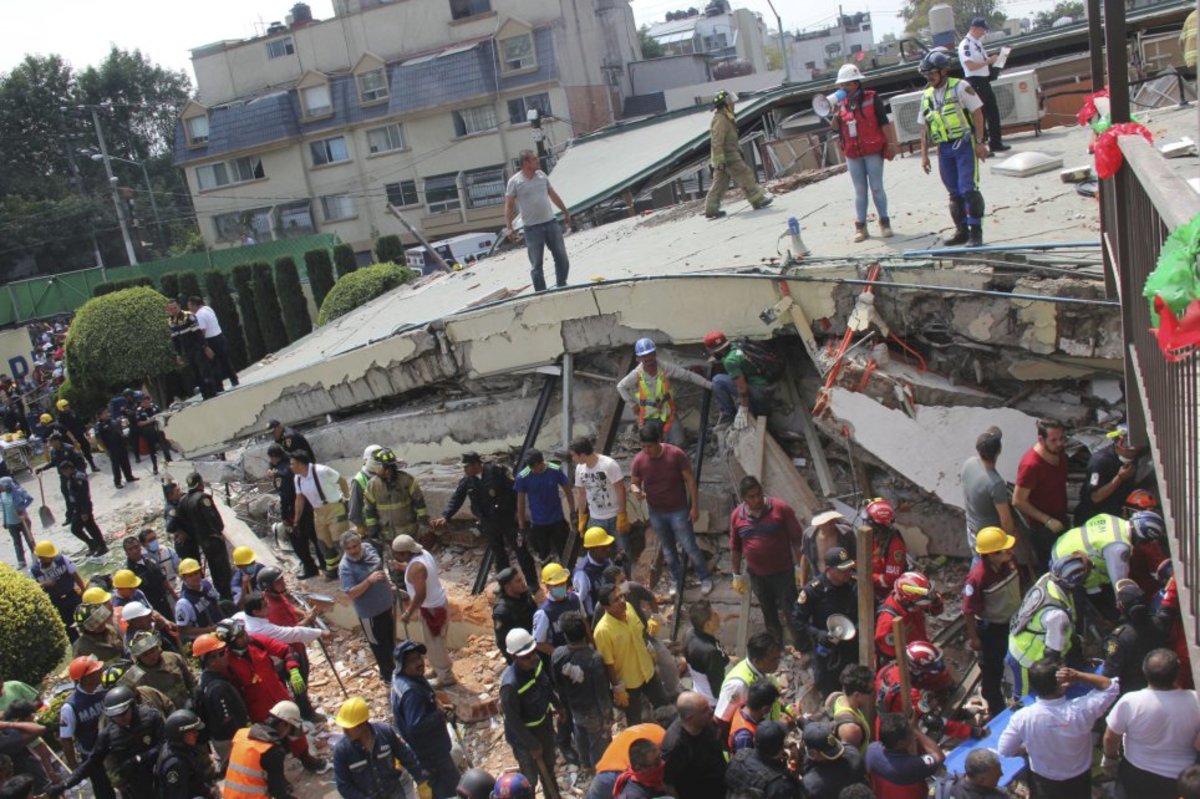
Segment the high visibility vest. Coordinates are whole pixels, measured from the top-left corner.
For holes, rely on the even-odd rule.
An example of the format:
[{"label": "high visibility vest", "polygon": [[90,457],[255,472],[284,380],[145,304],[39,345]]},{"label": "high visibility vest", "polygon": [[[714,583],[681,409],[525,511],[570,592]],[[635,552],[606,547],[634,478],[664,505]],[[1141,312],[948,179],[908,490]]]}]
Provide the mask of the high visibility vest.
[{"label": "high visibility vest", "polygon": [[835,730],[843,724],[853,723],[861,729],[862,739],[858,747],[861,754],[865,755],[866,751],[871,739],[871,730],[866,716],[851,705],[844,694],[839,694],[835,699],[832,710],[833,720]]},{"label": "high visibility vest", "polygon": [[858,106],[852,107],[844,101],[838,105],[839,127],[839,141],[847,158],[859,158],[869,155],[882,153],[887,142],[886,138],[879,124],[876,106],[876,93],[871,90],[863,90]]},{"label": "high visibility vest", "polygon": [[664,433],[668,431],[673,423],[675,416],[675,405],[665,371],[662,367],[654,377],[653,391],[646,381],[646,374],[642,369],[638,368],[638,403],[639,425],[644,424],[647,419],[658,419],[663,425]]},{"label": "high visibility vest", "polygon": [[225,799],[260,799],[267,796],[268,786],[267,774],[261,765],[262,756],[274,746],[274,743],[249,738],[250,728],[242,728],[237,731],[234,736],[222,794]]},{"label": "high visibility vest", "polygon": [[739,708],[734,714],[731,723],[729,735],[727,741],[727,748],[730,753],[734,752],[735,748],[735,736],[740,730],[745,729],[749,730],[752,739],[756,732],[758,726],[758,722],[748,718],[743,708]]},{"label": "high visibility vest", "polygon": [[1111,584],[1111,579],[1107,572],[1108,567],[1103,555],[1103,550],[1111,544],[1121,543],[1131,547],[1130,522],[1108,514],[1100,514],[1089,520],[1083,525],[1064,532],[1057,540],[1052,550],[1052,561],[1078,551],[1084,553],[1093,564],[1084,582],[1085,590]]},{"label": "high visibility vest", "polygon": [[[1046,655],[1044,615],[1051,609],[1057,609],[1067,613],[1068,617],[1073,616],[1073,603],[1070,593],[1059,587],[1050,574],[1044,574],[1028,592],[1014,620],[1009,639],[1009,654],[1024,668],[1028,668]],[[1067,634],[1063,655],[1070,649],[1071,635]]]},{"label": "high visibility vest", "polygon": [[[537,686],[543,670],[543,661],[539,658],[534,672],[531,678],[516,689],[521,699],[522,710],[529,710],[533,713],[537,713],[541,709],[541,715],[536,719],[522,722],[528,727],[537,727],[545,721],[549,712],[550,703],[548,694],[543,696],[541,692],[537,692],[528,696],[525,695]],[[514,671],[515,677],[515,666],[510,666]]]},{"label": "high visibility vest", "polygon": [[956,87],[961,81],[956,78],[948,78],[943,95],[943,103],[940,109],[935,104],[935,88],[931,86],[925,89],[922,101],[925,124],[928,130],[930,138],[934,143],[942,143],[956,140],[972,134],[971,124],[958,99]]},{"label": "high visibility vest", "polygon": [[[762,679],[764,675],[756,674],[751,668],[749,659],[747,658],[739,662],[728,672],[722,685],[732,680],[740,680],[746,687],[746,692],[757,679]],[[780,701],[776,699],[766,719],[778,721],[783,714],[783,707]],[[766,679],[778,687],[778,683],[774,675],[765,675]],[[736,717],[744,700],[737,703],[734,713]]]}]

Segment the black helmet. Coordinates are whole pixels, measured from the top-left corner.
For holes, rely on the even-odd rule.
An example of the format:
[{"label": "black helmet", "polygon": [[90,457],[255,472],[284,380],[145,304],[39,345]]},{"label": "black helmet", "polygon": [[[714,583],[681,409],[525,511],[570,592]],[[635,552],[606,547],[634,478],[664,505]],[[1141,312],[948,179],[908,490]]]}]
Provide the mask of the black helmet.
[{"label": "black helmet", "polygon": [[714,109],[720,109],[724,107],[729,99],[731,99],[731,94],[727,91],[723,89],[717,91],[712,100],[712,105]]},{"label": "black helmet", "polygon": [[489,799],[495,784],[495,779],[487,772],[480,768],[473,768],[464,773],[457,787],[456,795],[462,799]]},{"label": "black helmet", "polygon": [[230,645],[245,632],[244,622],[239,619],[228,618],[220,620],[216,625],[214,631],[214,635],[223,643]]},{"label": "black helmet", "polygon": [[256,578],[256,582],[257,586],[260,591],[270,591],[276,582],[278,582],[283,576],[282,571],[277,568],[268,566],[261,569]]},{"label": "black helmet", "polygon": [[108,691],[103,700],[104,714],[110,718],[119,716],[130,710],[136,704],[136,694],[133,688],[123,685],[119,685]]},{"label": "black helmet", "polygon": [[918,67],[919,74],[926,75],[934,71],[948,70],[951,64],[951,60],[948,54],[943,50],[939,48],[935,48],[924,55]]},{"label": "black helmet", "polygon": [[383,448],[373,453],[372,457],[374,462],[381,466],[396,466],[397,462],[397,457],[393,450],[387,448]]},{"label": "black helmet", "polygon": [[200,718],[192,711],[184,709],[171,713],[166,719],[164,727],[164,733],[168,742],[181,743],[186,732],[204,729],[204,725]]},{"label": "black helmet", "polygon": [[105,688],[114,688],[132,665],[130,660],[122,658],[111,662],[106,665],[102,672],[102,686]]}]

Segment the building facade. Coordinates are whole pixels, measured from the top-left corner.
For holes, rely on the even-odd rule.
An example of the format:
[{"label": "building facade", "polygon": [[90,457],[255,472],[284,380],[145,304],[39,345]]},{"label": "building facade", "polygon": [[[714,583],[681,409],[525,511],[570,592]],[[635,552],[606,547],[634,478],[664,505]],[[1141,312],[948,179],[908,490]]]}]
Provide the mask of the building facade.
[{"label": "building facade", "polygon": [[712,0],[701,13],[657,23],[649,27],[648,35],[662,45],[668,56],[703,55],[715,64],[724,61],[738,61],[748,63],[753,72],[765,72],[767,68],[766,45],[767,32],[761,16],[747,9],[732,9],[727,0]]},{"label": "building facade", "polygon": [[[866,63],[862,69],[868,69],[875,41],[870,12],[858,12],[840,16],[836,24],[826,28],[802,32],[796,35],[788,34],[785,50],[792,72],[793,80],[812,80],[835,72],[844,63]],[[771,36],[772,44],[778,45],[778,36]]]},{"label": "building facade", "polygon": [[331,231],[366,258],[376,237],[392,233],[414,240],[387,208],[393,205],[428,238],[503,227],[503,191],[521,150],[535,147],[530,114],[536,111],[545,143],[550,147],[609,124],[616,118],[628,80],[626,65],[638,56],[637,33],[627,0],[336,0],[334,18],[315,22],[304,4],[295,6],[287,24],[273,24],[264,37],[211,44],[192,51],[198,97],[183,109],[176,132],[175,162],[186,174],[203,236],[212,248]]}]

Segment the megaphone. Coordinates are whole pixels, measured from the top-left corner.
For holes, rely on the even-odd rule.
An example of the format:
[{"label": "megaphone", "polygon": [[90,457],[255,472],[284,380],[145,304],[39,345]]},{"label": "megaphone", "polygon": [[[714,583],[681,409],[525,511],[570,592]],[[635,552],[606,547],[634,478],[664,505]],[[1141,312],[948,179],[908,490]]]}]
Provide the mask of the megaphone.
[{"label": "megaphone", "polygon": [[818,94],[813,97],[812,102],[812,109],[817,115],[823,119],[827,119],[831,116],[833,109],[833,105],[837,98],[833,93],[827,96]]},{"label": "megaphone", "polygon": [[855,638],[856,634],[856,625],[851,619],[842,614],[833,613],[827,619],[827,628],[831,637],[838,641],[842,642],[849,641]]}]

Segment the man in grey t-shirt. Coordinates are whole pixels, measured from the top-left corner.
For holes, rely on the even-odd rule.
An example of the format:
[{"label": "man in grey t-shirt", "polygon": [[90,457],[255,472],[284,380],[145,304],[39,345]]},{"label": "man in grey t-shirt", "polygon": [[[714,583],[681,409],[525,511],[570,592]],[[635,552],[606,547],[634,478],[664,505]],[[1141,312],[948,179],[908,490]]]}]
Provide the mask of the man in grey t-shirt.
[{"label": "man in grey t-shirt", "polygon": [[968,545],[971,552],[975,553],[975,535],[982,528],[991,526],[1000,527],[1008,534],[1017,537],[1015,521],[1011,508],[1011,498],[1007,484],[994,466],[1001,451],[1002,432],[996,427],[991,427],[978,437],[976,444],[977,455],[967,459],[962,467],[961,476],[966,516]]},{"label": "man in grey t-shirt", "polygon": [[533,150],[524,150],[519,154],[521,169],[509,179],[506,189],[505,210],[508,237],[515,240],[512,224],[518,209],[521,215],[527,250],[531,265],[531,278],[536,291],[547,290],[542,267],[544,248],[549,248],[554,261],[557,288],[565,286],[569,270],[569,263],[564,242],[562,228],[556,220],[553,205],[563,212],[564,224],[571,225],[571,215],[562,200],[551,186],[545,173],[539,169],[538,155]]}]

